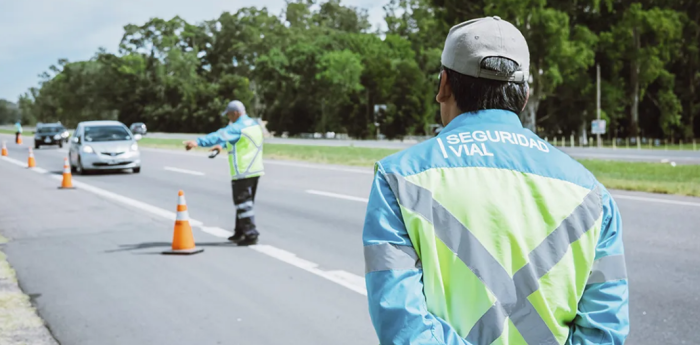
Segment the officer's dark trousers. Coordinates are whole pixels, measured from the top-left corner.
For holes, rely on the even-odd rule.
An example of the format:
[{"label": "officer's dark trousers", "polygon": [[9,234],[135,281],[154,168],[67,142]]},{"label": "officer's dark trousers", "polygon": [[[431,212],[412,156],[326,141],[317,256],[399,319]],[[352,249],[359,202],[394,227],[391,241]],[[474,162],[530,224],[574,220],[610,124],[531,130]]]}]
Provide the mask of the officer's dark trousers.
[{"label": "officer's dark trousers", "polygon": [[259,177],[254,177],[236,180],[232,180],[233,200],[236,210],[236,220],[235,233],[237,234],[241,233],[245,235],[253,235],[258,234],[254,219],[254,203]]}]

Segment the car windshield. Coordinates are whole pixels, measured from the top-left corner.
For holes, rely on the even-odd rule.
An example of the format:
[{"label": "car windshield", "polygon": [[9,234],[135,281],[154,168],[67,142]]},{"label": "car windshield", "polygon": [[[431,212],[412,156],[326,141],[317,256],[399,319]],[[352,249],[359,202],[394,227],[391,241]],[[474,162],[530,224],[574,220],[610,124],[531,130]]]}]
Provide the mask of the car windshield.
[{"label": "car windshield", "polygon": [[131,136],[128,131],[124,127],[120,126],[96,126],[92,127],[85,127],[85,140],[88,142],[113,141],[118,141],[131,140]]},{"label": "car windshield", "polygon": [[63,127],[59,126],[43,126],[45,127],[41,127],[37,128],[37,133],[43,134],[52,133],[57,133],[62,131],[63,129]]}]

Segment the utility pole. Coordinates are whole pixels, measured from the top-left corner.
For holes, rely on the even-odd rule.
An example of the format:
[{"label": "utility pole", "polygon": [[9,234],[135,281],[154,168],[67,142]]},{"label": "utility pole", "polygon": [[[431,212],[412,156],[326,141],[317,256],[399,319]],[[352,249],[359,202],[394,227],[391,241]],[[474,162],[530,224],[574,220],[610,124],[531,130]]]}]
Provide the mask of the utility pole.
[{"label": "utility pole", "polygon": [[[600,65],[596,63],[597,83],[597,107],[596,105],[597,120],[600,121],[601,119],[601,91],[600,70]],[[601,142],[601,135],[599,131],[596,135],[596,140],[598,148],[602,147]]]}]

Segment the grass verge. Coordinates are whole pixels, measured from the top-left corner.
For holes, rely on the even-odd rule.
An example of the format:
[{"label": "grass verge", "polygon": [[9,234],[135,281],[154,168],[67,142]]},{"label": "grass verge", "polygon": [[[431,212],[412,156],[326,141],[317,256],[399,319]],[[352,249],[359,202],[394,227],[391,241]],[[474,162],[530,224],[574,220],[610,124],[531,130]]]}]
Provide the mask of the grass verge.
[{"label": "grass verge", "polygon": [[[700,197],[700,165],[679,165],[674,167],[669,164],[610,161],[598,160],[579,160],[582,164],[592,172],[607,188],[658,193],[683,195]],[[358,147],[341,147],[265,144],[265,158],[276,159],[297,160],[317,163],[372,167],[375,162],[399,150]],[[140,141],[141,146],[174,149],[183,149],[182,140],[174,139],[163,139],[145,138]],[[205,152],[205,149],[197,149]]]},{"label": "grass verge", "polygon": [[[0,133],[3,134],[8,134],[15,135],[16,131],[15,130],[1,129],[0,128]],[[24,130],[22,134],[23,137],[31,137],[35,134],[34,133],[33,131],[28,131]]]},{"label": "grass verge", "polygon": [[700,197],[700,165],[678,165],[674,167],[669,164],[657,163],[626,162],[593,160],[579,160],[582,164],[592,172],[607,188],[669,194],[693,196]]}]

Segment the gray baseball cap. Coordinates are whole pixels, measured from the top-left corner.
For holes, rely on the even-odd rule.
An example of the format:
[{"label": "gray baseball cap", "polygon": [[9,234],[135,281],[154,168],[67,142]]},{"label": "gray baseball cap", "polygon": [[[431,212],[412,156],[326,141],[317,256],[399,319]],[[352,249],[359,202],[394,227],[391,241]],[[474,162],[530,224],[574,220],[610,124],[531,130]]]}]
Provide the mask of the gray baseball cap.
[{"label": "gray baseball cap", "polygon": [[236,100],[229,102],[224,112],[220,115],[222,116],[226,116],[228,112],[238,111],[242,114],[246,114],[245,105],[244,107],[243,103],[237,100]]},{"label": "gray baseball cap", "polygon": [[[470,20],[452,27],[447,37],[441,59],[442,65],[459,73],[473,77],[520,83],[526,82],[528,78],[530,60],[528,44],[522,34],[514,25],[496,16]],[[510,75],[480,68],[482,60],[488,57],[502,57],[515,61],[521,69]]]}]

